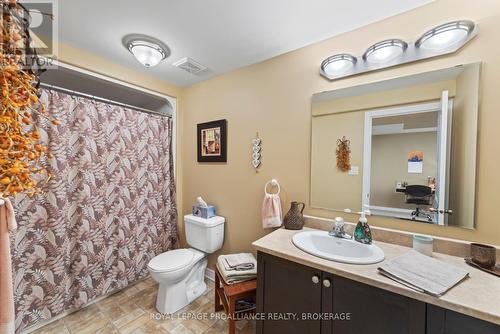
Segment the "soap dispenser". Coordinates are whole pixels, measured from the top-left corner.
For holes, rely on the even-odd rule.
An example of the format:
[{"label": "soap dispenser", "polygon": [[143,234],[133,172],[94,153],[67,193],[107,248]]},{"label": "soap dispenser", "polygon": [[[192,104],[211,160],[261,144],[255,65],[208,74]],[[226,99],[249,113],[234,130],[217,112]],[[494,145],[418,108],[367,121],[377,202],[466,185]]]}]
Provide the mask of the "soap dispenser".
[{"label": "soap dispenser", "polygon": [[355,240],[364,244],[371,244],[372,242],[372,237],[371,230],[368,224],[368,220],[367,220],[365,211],[361,211],[361,216],[356,226],[354,234],[354,238]]}]

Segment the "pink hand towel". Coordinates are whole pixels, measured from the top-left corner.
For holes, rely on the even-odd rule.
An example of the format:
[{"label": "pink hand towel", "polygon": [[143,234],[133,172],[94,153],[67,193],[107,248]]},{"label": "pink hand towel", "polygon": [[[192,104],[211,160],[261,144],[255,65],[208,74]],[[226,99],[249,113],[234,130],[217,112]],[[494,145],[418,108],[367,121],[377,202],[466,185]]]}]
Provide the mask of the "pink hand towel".
[{"label": "pink hand towel", "polygon": [[[15,314],[13,294],[11,261],[9,231],[14,231],[17,227],[13,208],[9,198],[0,198],[0,334],[13,334],[15,331]],[[1,203],[3,201],[3,206]]]},{"label": "pink hand towel", "polygon": [[279,195],[275,194],[266,194],[263,201],[262,212],[262,220],[263,228],[269,228],[280,227],[282,224],[282,216],[281,201]]}]

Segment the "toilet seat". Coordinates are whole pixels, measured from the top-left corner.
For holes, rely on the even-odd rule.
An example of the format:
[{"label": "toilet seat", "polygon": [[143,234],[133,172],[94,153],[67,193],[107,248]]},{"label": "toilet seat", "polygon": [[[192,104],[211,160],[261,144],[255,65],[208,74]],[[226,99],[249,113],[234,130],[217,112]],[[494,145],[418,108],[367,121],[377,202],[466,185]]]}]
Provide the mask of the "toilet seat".
[{"label": "toilet seat", "polygon": [[193,260],[195,253],[190,249],[175,249],[160,254],[151,259],[148,265],[149,269],[156,272],[171,272],[188,266]]}]

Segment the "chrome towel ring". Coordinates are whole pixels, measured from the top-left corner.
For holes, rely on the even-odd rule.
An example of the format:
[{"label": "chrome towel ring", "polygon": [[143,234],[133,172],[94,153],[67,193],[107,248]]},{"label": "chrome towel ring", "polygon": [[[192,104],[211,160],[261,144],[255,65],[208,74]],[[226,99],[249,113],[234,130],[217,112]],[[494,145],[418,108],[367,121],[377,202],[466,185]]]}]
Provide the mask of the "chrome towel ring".
[{"label": "chrome towel ring", "polygon": [[273,193],[269,193],[267,190],[267,189],[269,185],[273,187],[277,187],[277,193],[275,193],[275,195],[279,195],[280,191],[280,186],[279,182],[276,179],[272,179],[266,183],[264,187],[264,191],[266,195],[270,195]]}]

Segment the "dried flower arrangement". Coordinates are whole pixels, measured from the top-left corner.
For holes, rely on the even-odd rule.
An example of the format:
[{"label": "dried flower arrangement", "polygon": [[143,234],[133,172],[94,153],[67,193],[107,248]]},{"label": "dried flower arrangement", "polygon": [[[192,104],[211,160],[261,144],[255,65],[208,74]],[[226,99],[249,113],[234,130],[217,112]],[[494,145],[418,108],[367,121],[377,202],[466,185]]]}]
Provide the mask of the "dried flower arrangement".
[{"label": "dried flower arrangement", "polygon": [[350,152],[351,154],[350,145],[350,141],[343,136],[341,139],[337,139],[336,157],[336,161],[337,167],[340,171],[345,172],[349,171],[351,167],[350,160]]},{"label": "dried flower arrangement", "polygon": [[33,122],[33,117],[35,113],[50,120],[56,126],[59,122],[46,116],[44,107],[38,101],[38,89],[40,69],[35,65],[37,60],[36,52],[30,47],[29,11],[15,0],[1,0],[1,19],[0,52],[1,74],[0,78],[1,98],[0,121],[0,196],[14,196],[18,193],[24,192],[31,196],[40,189],[38,183],[42,180],[48,181],[50,176],[40,162],[41,159],[52,156],[47,152],[48,148],[40,143],[40,134]]}]

